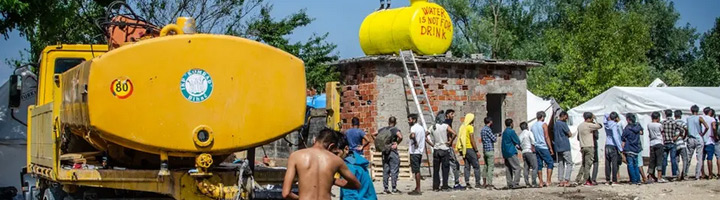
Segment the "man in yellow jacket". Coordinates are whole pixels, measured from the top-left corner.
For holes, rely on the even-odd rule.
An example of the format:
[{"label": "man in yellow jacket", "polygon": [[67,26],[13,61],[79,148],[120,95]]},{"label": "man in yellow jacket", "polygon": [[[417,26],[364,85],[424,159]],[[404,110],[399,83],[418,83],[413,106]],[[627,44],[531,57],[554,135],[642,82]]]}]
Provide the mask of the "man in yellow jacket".
[{"label": "man in yellow jacket", "polygon": [[475,187],[481,187],[480,180],[481,180],[480,175],[478,159],[480,156],[480,154],[474,141],[475,141],[473,136],[474,130],[474,114],[468,113],[465,117],[463,123],[460,128],[458,135],[458,140],[456,145],[456,149],[460,154],[463,158],[465,163],[464,176],[466,184],[468,189],[472,189],[470,182],[470,168],[472,167],[474,171],[476,184]]}]

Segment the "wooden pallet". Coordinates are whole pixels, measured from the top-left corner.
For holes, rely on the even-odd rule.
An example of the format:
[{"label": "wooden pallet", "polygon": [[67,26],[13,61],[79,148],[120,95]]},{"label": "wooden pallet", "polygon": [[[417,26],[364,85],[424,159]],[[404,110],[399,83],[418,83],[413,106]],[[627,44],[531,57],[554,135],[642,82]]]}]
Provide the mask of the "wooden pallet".
[{"label": "wooden pallet", "polygon": [[[404,146],[398,146],[398,151],[400,158],[400,167],[398,177],[399,180],[412,180],[412,175],[410,167],[410,157],[408,147]],[[370,152],[370,159],[369,159],[371,163],[369,171],[370,171],[373,181],[382,181],[383,175],[382,156],[382,152],[376,152],[371,145]]]}]

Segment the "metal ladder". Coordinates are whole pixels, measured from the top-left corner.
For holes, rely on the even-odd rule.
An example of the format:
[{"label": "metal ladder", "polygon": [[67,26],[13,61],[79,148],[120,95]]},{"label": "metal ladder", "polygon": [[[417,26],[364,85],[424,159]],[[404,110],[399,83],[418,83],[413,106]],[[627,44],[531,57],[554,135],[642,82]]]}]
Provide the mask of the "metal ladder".
[{"label": "metal ladder", "polygon": [[[433,110],[432,105],[428,96],[422,79],[422,75],[419,71],[417,65],[414,54],[411,50],[402,50],[398,53],[402,59],[403,65],[406,75],[406,79],[411,89],[411,93],[415,104],[417,109],[421,124],[425,130],[428,130],[428,124],[425,118],[426,116],[430,117],[429,121],[433,124],[435,118]],[[429,116],[423,111],[423,106],[427,107]],[[420,88],[423,94],[419,95],[415,91]],[[420,103],[423,99],[426,103],[424,105]],[[420,86],[415,86],[416,81]]]},{"label": "metal ladder", "polygon": [[[426,115],[423,111],[423,106],[421,103],[421,99],[425,100],[426,103],[423,105],[427,107],[430,119],[430,122],[434,122],[435,117],[433,111],[427,92],[424,87],[424,83],[422,79],[422,75],[419,71],[413,52],[410,50],[400,50],[399,54],[402,60],[404,69],[406,74],[406,79],[410,87],[410,89],[420,120],[422,126],[425,130],[429,130],[427,121],[425,119]],[[426,145],[424,150],[427,161],[428,171],[430,172],[430,176],[433,176],[431,167],[430,158],[431,153],[427,149]],[[419,95],[415,92],[418,88],[422,90],[423,95]],[[415,86],[416,81],[420,86]],[[408,65],[412,65],[410,69]],[[426,137],[429,133],[426,133]],[[432,148],[429,150],[432,151]]]}]

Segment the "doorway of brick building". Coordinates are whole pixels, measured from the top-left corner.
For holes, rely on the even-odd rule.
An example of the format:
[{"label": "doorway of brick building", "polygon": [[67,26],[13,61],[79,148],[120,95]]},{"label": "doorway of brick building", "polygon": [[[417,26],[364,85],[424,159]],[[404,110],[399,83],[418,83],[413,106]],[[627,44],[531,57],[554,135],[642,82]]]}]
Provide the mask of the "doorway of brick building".
[{"label": "doorway of brick building", "polygon": [[503,129],[504,125],[504,118],[503,107],[504,101],[506,97],[506,94],[487,94],[487,105],[486,103],[487,116],[491,117],[493,121],[493,125],[491,127],[493,133],[501,133]]}]

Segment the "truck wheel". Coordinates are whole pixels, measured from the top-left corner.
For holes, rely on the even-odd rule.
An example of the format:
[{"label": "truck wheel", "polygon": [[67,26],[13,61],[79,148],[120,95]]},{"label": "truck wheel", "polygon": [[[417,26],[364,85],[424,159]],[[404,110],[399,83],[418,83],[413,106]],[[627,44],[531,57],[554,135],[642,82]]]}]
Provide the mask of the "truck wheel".
[{"label": "truck wheel", "polygon": [[43,200],[64,200],[67,195],[62,189],[52,187],[50,188],[45,189],[42,199]]}]

